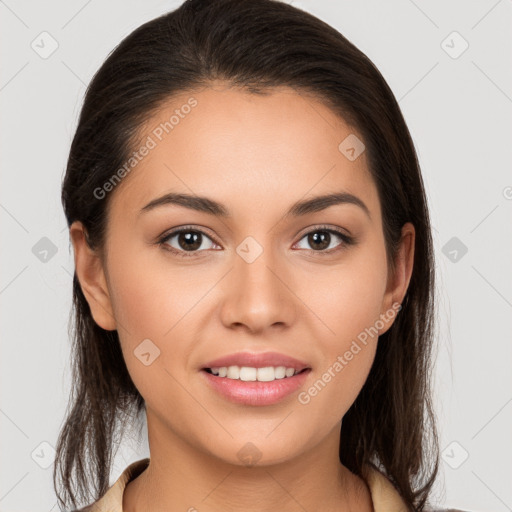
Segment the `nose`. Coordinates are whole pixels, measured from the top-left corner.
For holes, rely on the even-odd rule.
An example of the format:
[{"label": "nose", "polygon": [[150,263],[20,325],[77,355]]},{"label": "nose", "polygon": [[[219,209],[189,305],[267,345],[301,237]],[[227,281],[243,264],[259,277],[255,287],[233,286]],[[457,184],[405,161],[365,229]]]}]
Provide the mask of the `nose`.
[{"label": "nose", "polygon": [[234,266],[224,281],[223,294],[223,300],[221,310],[221,321],[227,328],[245,330],[252,333],[261,333],[268,329],[283,329],[292,325],[296,317],[299,301],[293,291],[293,278],[284,261],[277,262],[277,258],[272,257],[271,250],[263,250],[259,256],[253,261],[237,254],[234,259]]}]

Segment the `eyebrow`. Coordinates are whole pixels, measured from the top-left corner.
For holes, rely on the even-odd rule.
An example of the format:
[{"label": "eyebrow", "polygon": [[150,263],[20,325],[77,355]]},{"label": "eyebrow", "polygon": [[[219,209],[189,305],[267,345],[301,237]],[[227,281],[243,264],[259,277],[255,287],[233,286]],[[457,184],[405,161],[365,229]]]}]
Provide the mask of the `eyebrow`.
[{"label": "eyebrow", "polygon": [[[177,205],[197,211],[224,218],[230,218],[232,217],[228,209],[222,204],[212,199],[206,197],[181,193],[171,193],[166,194],[151,201],[142,208],[139,214],[147,212],[164,205]],[[370,211],[364,202],[358,197],[352,194],[345,192],[339,192],[319,196],[294,203],[285,215],[285,217],[297,217],[324,210],[331,206],[341,204],[352,204],[361,208],[371,220]]]}]

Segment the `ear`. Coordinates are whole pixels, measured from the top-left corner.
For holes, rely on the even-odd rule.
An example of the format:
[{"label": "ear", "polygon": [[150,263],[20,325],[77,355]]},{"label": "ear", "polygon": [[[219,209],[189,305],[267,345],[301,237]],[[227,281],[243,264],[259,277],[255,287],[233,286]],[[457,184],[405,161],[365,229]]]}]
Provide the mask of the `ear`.
[{"label": "ear", "polygon": [[101,258],[97,252],[91,249],[86,239],[86,229],[80,221],[74,221],[70,228],[70,236],[74,249],[75,269],[81,288],[88,303],[94,320],[99,326],[106,330],[116,330],[116,324],[106,279]]},{"label": "ear", "polygon": [[399,310],[397,306],[402,303],[408,288],[412,274],[414,261],[415,241],[415,229],[413,224],[408,221],[402,228],[400,245],[395,260],[395,270],[394,275],[389,275],[386,291],[383,300],[381,314],[380,318],[385,325],[383,329],[379,329],[379,335],[383,334],[390,328],[394,321]]}]

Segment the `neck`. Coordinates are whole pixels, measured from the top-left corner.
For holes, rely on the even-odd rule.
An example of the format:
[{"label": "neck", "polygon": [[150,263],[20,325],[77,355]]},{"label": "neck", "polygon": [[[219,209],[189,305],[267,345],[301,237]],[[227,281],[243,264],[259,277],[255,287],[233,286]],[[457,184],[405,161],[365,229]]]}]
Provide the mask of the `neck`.
[{"label": "neck", "polygon": [[[341,423],[319,444],[285,461],[269,463],[259,462],[251,467],[240,460],[236,463],[230,463],[186,442],[183,437],[163,426],[148,412],[148,434],[150,450],[150,463],[146,470],[126,486],[123,498],[123,512],[137,512],[148,509],[154,512],[188,511],[193,512],[217,512],[229,510],[243,510],[249,512],[271,512],[277,509],[283,512],[303,510],[317,510],[320,502],[324,511],[356,510],[362,512],[374,512],[369,490],[365,482],[342,465],[338,459]],[[249,444],[245,448],[249,453],[252,449]]]}]

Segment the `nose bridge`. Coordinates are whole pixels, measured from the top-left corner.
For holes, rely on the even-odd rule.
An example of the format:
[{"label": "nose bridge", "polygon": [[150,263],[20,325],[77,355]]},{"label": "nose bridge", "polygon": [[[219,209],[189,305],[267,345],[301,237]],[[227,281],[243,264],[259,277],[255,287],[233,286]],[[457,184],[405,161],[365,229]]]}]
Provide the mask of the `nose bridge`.
[{"label": "nose bridge", "polygon": [[254,237],[248,236],[237,246],[234,261],[234,267],[230,275],[228,288],[223,310],[223,321],[227,324],[244,324],[251,330],[258,331],[275,324],[288,324],[292,322],[294,313],[293,296],[284,284],[287,280],[286,276],[282,275],[284,266],[280,264],[276,255],[270,244],[270,237],[263,237],[265,242],[261,243]]},{"label": "nose bridge", "polygon": [[264,246],[260,244],[253,237],[248,237],[237,247],[236,251],[238,256],[235,260],[234,273],[241,287],[246,287],[248,292],[253,293],[259,289],[263,293],[268,293],[279,287],[279,283],[271,269],[275,267],[275,260],[272,249],[268,242]]}]

